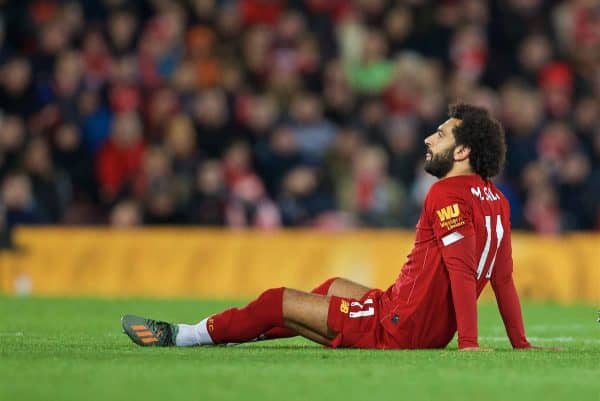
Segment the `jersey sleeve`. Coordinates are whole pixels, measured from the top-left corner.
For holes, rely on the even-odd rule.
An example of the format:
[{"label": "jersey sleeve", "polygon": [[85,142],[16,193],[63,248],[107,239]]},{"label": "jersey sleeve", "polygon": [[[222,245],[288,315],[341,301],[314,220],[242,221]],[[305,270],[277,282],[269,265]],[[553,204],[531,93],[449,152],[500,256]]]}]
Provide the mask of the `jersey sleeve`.
[{"label": "jersey sleeve", "polygon": [[472,205],[463,198],[450,191],[446,192],[439,189],[431,192],[427,204],[427,211],[442,257],[445,266],[449,274],[451,289],[457,324],[459,348],[472,347],[478,347],[477,317],[476,264],[476,246],[472,215]]},{"label": "jersey sleeve", "polygon": [[513,279],[513,269],[512,250],[510,230],[510,225],[507,223],[508,228],[503,245],[499,248],[494,274],[492,274],[490,281],[496,297],[498,307],[504,323],[506,331],[513,348],[528,348],[531,346],[526,337],[524,327],[520,303]]}]

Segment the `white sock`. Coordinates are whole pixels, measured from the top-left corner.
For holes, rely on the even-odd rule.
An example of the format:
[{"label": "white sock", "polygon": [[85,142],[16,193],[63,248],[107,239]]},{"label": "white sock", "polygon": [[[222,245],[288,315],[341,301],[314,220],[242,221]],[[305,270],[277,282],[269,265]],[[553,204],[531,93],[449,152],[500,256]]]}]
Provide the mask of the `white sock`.
[{"label": "white sock", "polygon": [[176,336],[175,341],[176,346],[183,346],[206,345],[213,344],[212,338],[210,336],[206,327],[206,323],[208,319],[207,318],[194,325],[182,324],[178,324],[178,332]]}]

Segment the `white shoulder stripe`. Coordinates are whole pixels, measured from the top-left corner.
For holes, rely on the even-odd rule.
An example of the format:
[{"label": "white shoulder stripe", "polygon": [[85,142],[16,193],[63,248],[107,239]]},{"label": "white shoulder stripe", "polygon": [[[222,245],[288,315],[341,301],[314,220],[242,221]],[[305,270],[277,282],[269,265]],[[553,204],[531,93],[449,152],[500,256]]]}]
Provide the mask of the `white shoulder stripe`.
[{"label": "white shoulder stripe", "polygon": [[442,242],[444,246],[447,246],[452,244],[464,238],[464,237],[461,233],[457,232],[453,232],[443,237],[442,238]]}]

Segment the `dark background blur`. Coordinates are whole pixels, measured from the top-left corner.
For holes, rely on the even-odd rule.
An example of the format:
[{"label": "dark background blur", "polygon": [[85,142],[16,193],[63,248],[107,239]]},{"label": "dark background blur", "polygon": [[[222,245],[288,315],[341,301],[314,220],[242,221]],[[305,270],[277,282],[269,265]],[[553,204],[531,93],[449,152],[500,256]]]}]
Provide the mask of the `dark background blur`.
[{"label": "dark background blur", "polygon": [[422,171],[423,139],[444,120],[448,103],[459,100],[486,106],[505,126],[509,151],[505,174],[496,180],[511,202],[513,227],[551,234],[571,230],[600,229],[600,1],[485,0],[407,1],[365,0],[210,0],[162,1],[88,0],[84,1],[0,1],[0,229],[3,245],[9,244],[9,230],[17,224],[108,224],[119,227],[147,224],[177,224],[271,228],[301,225],[335,230],[356,227],[413,227],[432,179]]}]

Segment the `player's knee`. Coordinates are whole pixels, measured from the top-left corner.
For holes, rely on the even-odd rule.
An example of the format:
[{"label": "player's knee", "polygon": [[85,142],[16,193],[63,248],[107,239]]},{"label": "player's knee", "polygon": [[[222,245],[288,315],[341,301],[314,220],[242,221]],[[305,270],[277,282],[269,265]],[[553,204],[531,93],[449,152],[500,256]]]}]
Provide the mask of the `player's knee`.
[{"label": "player's knee", "polygon": [[325,295],[329,295],[329,290],[334,282],[340,278],[338,277],[331,277],[322,283],[318,286],[314,288],[311,292],[315,294]]},{"label": "player's knee", "polygon": [[326,280],[323,284],[324,285],[326,285],[331,286],[335,281],[340,279],[340,277],[335,276],[337,277],[332,277]]},{"label": "player's knee", "polygon": [[273,288],[265,290],[258,298],[261,301],[270,303],[273,302],[280,302],[282,301],[284,292],[286,288],[284,287],[280,287],[276,288]]}]

